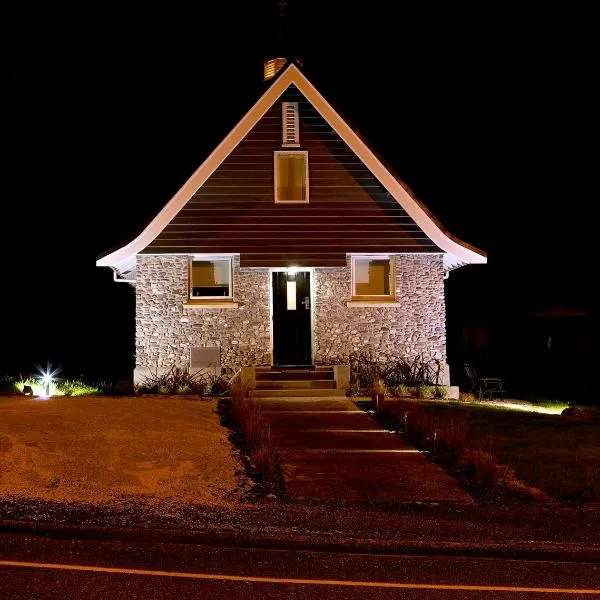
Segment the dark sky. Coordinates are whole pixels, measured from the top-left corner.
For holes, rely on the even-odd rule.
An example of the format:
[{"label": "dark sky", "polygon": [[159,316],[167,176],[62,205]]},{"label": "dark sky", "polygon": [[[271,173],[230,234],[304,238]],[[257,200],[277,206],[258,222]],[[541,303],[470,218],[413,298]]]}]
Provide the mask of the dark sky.
[{"label": "dark sky", "polygon": [[[194,10],[112,9],[105,4],[72,10],[28,8],[5,15],[8,44],[8,106],[5,110],[5,172],[0,242],[4,258],[2,340],[0,347],[0,372],[29,372],[35,362],[61,363],[66,373],[119,376],[127,372],[133,360],[134,305],[132,288],[112,282],[111,270],[95,268],[95,256],[137,235],[263,92],[261,60],[276,48],[278,22],[276,2],[221,3]],[[592,165],[597,172],[597,53],[592,16],[572,7],[528,9],[505,2],[468,10],[455,6],[390,9],[396,3],[289,2],[286,42],[304,61],[306,75],[380,153],[453,234],[489,252],[489,266],[470,266],[452,273],[447,284],[449,324],[454,327],[471,320],[496,321],[559,304],[590,308],[596,263],[592,249],[597,190],[592,184]]]}]

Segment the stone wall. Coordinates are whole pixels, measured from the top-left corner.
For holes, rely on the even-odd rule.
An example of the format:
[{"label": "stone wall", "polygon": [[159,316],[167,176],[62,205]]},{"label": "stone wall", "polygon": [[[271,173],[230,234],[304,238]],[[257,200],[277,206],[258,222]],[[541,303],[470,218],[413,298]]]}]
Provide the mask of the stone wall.
[{"label": "stone wall", "polygon": [[190,363],[190,348],[195,347],[220,347],[220,365],[234,369],[244,365],[269,365],[270,359],[269,273],[267,269],[242,269],[239,265],[239,257],[234,258],[233,269],[234,299],[240,305],[236,308],[216,308],[212,309],[183,306],[188,298],[188,258],[184,256],[138,256],[136,283],[136,368],[134,379],[138,381],[147,374],[168,369],[174,365],[187,369]]},{"label": "stone wall", "polygon": [[446,361],[445,301],[444,296],[444,271],[442,255],[405,254],[394,257],[396,292],[396,303],[392,306],[374,306],[370,307],[346,306],[345,301],[351,298],[351,278],[350,257],[346,268],[332,269],[316,269],[314,333],[315,345],[315,362],[330,364],[340,355],[345,355],[368,348],[379,349],[387,354],[398,355],[412,355],[424,352],[434,358]]},{"label": "stone wall", "polygon": [[[234,300],[240,304],[237,308],[193,308],[183,306],[188,297],[188,258],[184,256],[138,256],[136,294],[136,382],[149,373],[166,370],[175,365],[188,369],[191,347],[219,347],[221,366],[235,369],[243,365],[271,365],[271,335],[269,269],[241,269],[238,256],[234,260],[233,270]],[[314,362],[331,364],[338,357],[368,347],[390,354],[413,354],[424,352],[446,361],[445,307],[442,257],[437,255],[415,255],[395,256],[396,305],[392,306],[357,307],[344,305],[351,295],[351,276],[350,261],[346,268],[315,269]]]}]

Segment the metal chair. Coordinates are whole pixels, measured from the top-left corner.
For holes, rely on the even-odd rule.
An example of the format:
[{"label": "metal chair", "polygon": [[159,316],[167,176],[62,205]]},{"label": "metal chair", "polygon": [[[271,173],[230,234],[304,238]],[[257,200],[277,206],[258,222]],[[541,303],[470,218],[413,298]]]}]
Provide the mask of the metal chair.
[{"label": "metal chair", "polygon": [[477,391],[480,402],[487,395],[489,400],[493,400],[493,393],[499,393],[502,400],[504,400],[504,382],[502,378],[496,377],[480,377],[474,367],[470,363],[466,362],[464,364],[465,370],[471,386],[471,392]]}]

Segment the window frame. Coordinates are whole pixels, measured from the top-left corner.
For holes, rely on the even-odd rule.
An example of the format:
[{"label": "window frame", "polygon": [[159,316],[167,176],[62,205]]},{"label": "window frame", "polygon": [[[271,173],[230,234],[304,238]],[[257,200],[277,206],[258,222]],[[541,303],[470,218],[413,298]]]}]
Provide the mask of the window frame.
[{"label": "window frame", "polygon": [[[304,150],[276,150],[274,153],[274,200],[276,204],[309,204],[309,176],[308,155],[308,151]],[[306,196],[305,200],[281,200],[278,196],[278,177],[277,172],[278,160],[278,156],[287,154],[288,155],[303,155],[305,166],[304,172]]]},{"label": "window frame", "polygon": [[[196,302],[200,303],[204,301],[214,302],[219,300],[224,302],[233,301],[234,294],[233,283],[233,255],[194,255],[189,257],[188,264],[188,301]],[[193,296],[193,262],[203,262],[218,261],[221,260],[227,260],[229,263],[229,296]]]},{"label": "window frame", "polygon": [[[396,299],[395,270],[395,261],[393,256],[389,255],[351,255],[351,297],[352,301],[381,302],[389,301],[394,303]],[[359,295],[355,293],[355,260],[387,260],[389,263],[389,285],[390,293],[381,295]]]}]

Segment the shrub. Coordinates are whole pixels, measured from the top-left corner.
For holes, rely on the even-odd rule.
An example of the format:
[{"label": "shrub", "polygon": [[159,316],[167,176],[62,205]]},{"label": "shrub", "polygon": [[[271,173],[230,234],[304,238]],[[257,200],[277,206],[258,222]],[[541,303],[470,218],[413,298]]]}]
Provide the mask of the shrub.
[{"label": "shrub", "polygon": [[369,349],[364,349],[345,358],[339,358],[340,362],[349,362],[350,366],[351,384],[353,390],[370,390],[376,380],[382,379],[390,390],[400,385],[409,386],[438,385],[440,377],[442,364],[440,360],[427,357],[424,353],[408,356],[395,356],[382,353],[375,354]]},{"label": "shrub", "polygon": [[361,394],[361,389],[358,381],[355,381],[349,385],[346,390],[346,395],[350,397],[354,397],[362,395]]},{"label": "shrub", "polygon": [[144,394],[170,394],[185,393],[198,394],[204,397],[207,386],[207,381],[205,376],[202,372],[191,373],[174,365],[167,373],[159,374],[157,370],[153,375],[146,376],[142,382],[136,386],[136,392]]},{"label": "shrub", "polygon": [[414,389],[411,388],[402,384],[400,384],[394,388],[394,395],[397,397],[412,397],[413,393],[414,393]]},{"label": "shrub", "polygon": [[447,386],[436,386],[435,391],[435,397],[441,399],[446,399],[448,395],[449,391]]},{"label": "shrub", "polygon": [[476,395],[470,392],[460,392],[459,395],[459,401],[469,403],[478,401],[478,399]]},{"label": "shrub", "polygon": [[372,394],[386,394],[387,391],[386,386],[383,379],[377,379],[372,382],[371,390]]},{"label": "shrub", "polygon": [[265,483],[278,487],[281,481],[278,457],[272,445],[270,425],[260,410],[248,397],[248,386],[238,381],[231,386],[231,401],[229,413],[232,427],[239,433],[242,448],[247,452],[254,466],[256,475]]},{"label": "shrub", "polygon": [[424,399],[433,399],[435,396],[436,391],[434,386],[423,385],[418,388],[419,394],[419,398]]},{"label": "shrub", "polygon": [[212,373],[208,373],[206,376],[206,386],[205,393],[210,396],[220,396],[226,394],[229,390],[229,383],[227,379],[221,375],[219,375]]},{"label": "shrub", "polygon": [[490,489],[497,480],[498,469],[495,457],[488,452],[470,448],[465,448],[462,453],[461,458],[461,463],[469,469],[469,473],[471,484],[477,489],[482,491]]}]

